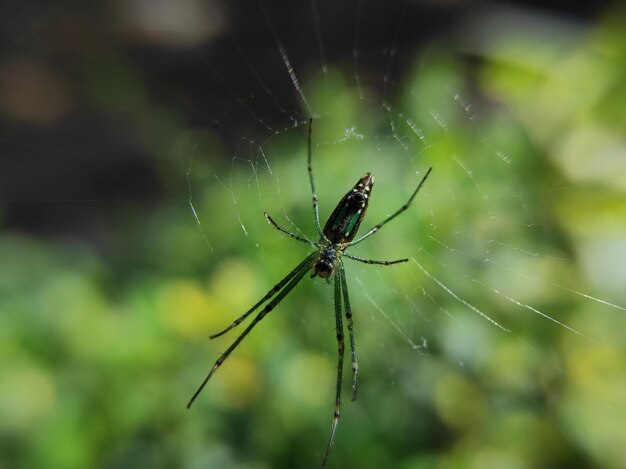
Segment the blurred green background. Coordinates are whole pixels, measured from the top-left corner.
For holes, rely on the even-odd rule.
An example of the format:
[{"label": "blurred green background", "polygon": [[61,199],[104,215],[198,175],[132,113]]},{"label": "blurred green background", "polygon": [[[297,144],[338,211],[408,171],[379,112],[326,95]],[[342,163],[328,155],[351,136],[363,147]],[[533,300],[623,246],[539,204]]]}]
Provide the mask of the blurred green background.
[{"label": "blurred green background", "polygon": [[[65,4],[62,10],[3,6],[6,44],[0,66],[3,177],[0,211],[0,468],[164,467],[209,468],[316,467],[322,458],[332,415],[336,359],[332,290],[324,281],[306,279],[246,340],[219,370],[190,411],[184,406],[214,361],[238,333],[208,340],[258,299],[308,253],[307,248],[270,228],[261,214],[266,210],[285,226],[314,234],[306,169],[306,104],[314,112],[314,163],[322,218],[366,170],[377,176],[365,230],[402,205],[429,165],[434,172],[408,212],[351,253],[377,259],[411,258],[409,264],[386,268],[346,262],[361,372],[359,399],[350,403],[349,354],[345,364],[343,413],[328,467],[456,468],[619,467],[626,466],[626,367],[624,330],[626,297],[626,39],[624,10],[610,5],[583,19],[533,10],[488,8],[456,17],[436,22],[448,31],[396,56],[363,40],[359,58],[313,65],[306,54],[324,50],[314,41],[307,52],[294,46],[282,26],[295,23],[309,30],[331,23],[329,10],[288,20],[270,6],[268,15],[297,67],[306,103],[302,103],[280,60],[265,68],[231,52],[217,69],[195,45],[206,40],[220,54],[219,34],[228,29],[224,4],[184,1],[174,9],[181,16],[141,28],[142,11],[112,1],[111,6]],[[253,70],[266,80],[263,98],[235,77]],[[281,99],[290,94],[289,110],[263,107],[261,99]],[[399,30],[394,22],[381,36],[389,47]],[[268,22],[256,23],[276,56]],[[382,80],[396,62],[405,64],[394,80]],[[194,66],[212,72],[210,85],[194,74]],[[376,23],[373,11],[365,10],[361,33],[367,36],[368,17]],[[369,82],[368,52],[379,62]],[[255,57],[254,39],[239,45]],[[211,89],[207,102],[196,102],[205,86]],[[351,50],[352,37],[337,42]],[[42,37],[56,40],[44,48]]]}]

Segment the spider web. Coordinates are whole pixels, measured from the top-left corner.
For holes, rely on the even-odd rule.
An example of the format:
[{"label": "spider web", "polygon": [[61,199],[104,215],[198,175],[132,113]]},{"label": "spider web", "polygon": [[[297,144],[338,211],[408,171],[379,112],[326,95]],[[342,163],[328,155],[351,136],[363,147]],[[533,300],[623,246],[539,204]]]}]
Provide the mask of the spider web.
[{"label": "spider web", "polygon": [[[591,464],[619,466],[623,462],[626,367],[624,349],[626,258],[623,193],[623,140],[583,117],[593,99],[612,86],[578,71],[612,66],[610,59],[596,57],[591,26],[537,12],[507,9],[467,10],[447,4],[398,2],[381,8],[369,2],[313,2],[291,7],[261,0],[233,6],[229,17],[213,3],[215,18],[224,13],[222,28],[205,48],[184,43],[172,62],[190,77],[183,87],[170,81],[171,70],[132,55],[122,76],[142,76],[174,122],[146,122],[145,141],[176,130],[166,149],[151,145],[157,160],[148,164],[179,196],[173,202],[205,254],[193,260],[171,231],[163,235],[163,249],[180,251],[180,263],[171,269],[179,275],[206,274],[213,297],[204,326],[219,330],[256,301],[307,254],[308,248],[275,231],[265,220],[264,211],[290,230],[315,240],[306,163],[308,118],[313,117],[313,161],[322,225],[340,198],[366,170],[377,178],[362,233],[404,204],[427,168],[434,170],[408,211],[349,252],[367,258],[391,260],[408,257],[409,263],[391,267],[369,266],[345,259],[361,373],[360,398],[350,404],[347,391],[332,459],[352,461],[356,450],[401,428],[419,435],[413,443],[424,453],[469,448],[457,463],[549,465],[584,460]],[[336,360],[332,288],[319,279],[307,279],[258,327],[213,379],[209,396],[225,407],[247,406],[246,413],[265,400],[282,438],[301,432],[322,451],[330,418]],[[70,137],[71,150],[50,138],[40,145],[19,134],[11,143],[50,154],[114,162],[115,157],[87,142],[90,136]],[[203,358],[217,356],[235,336],[207,343],[204,328],[195,338]],[[127,100],[110,104],[112,112],[127,112],[148,102],[128,81]],[[514,446],[529,433],[543,436],[535,448]],[[313,408],[315,426],[300,428],[293,422]],[[193,362],[192,382],[205,371],[209,360]],[[56,160],[27,173],[32,177],[62,165]],[[193,43],[194,22],[188,17],[183,38]],[[123,158],[129,169],[144,166],[143,160]],[[523,45],[530,27],[537,48]],[[56,202],[78,204],[74,195]],[[141,238],[146,230],[132,225]]]},{"label": "spider web", "polygon": [[[620,461],[621,451],[609,443],[626,410],[621,391],[625,364],[622,339],[613,332],[624,324],[624,264],[609,258],[624,259],[624,226],[583,200],[594,197],[602,178],[571,177],[563,162],[546,160],[546,133],[533,124],[522,105],[506,107],[498,98],[498,77],[485,81],[490,90],[480,89],[470,78],[480,70],[469,59],[487,62],[526,60],[524,56],[495,57],[478,32],[482,27],[504,39],[516,36],[503,28],[508,12],[479,15],[459,26],[446,20],[447,9],[429,11],[440,28],[421,50],[407,42],[414,15],[403,3],[380,21],[367,21],[363,15],[376,14],[357,1],[341,39],[331,38],[332,23],[340,13],[325,4],[311,3],[311,10],[290,21],[261,1],[255,31],[270,45],[262,58],[283,73],[264,78],[265,67],[253,62],[245,50],[253,48],[232,38],[223,49],[227,60],[237,62],[253,80],[235,89],[226,81],[223,89],[232,96],[231,107],[214,122],[219,128],[235,114],[249,122],[248,129],[235,136],[236,149],[231,151],[230,168],[214,174],[213,182],[190,171],[190,200],[195,218],[216,259],[222,257],[211,239],[210,221],[194,203],[201,185],[217,185],[230,204],[225,222],[239,224],[239,237],[256,249],[263,265],[273,264],[277,279],[307,251],[265,225],[261,214],[267,210],[283,225],[301,235],[314,237],[305,164],[307,119],[313,117],[313,156],[322,223],[339,199],[364,171],[371,171],[377,179],[364,230],[403,204],[428,166],[434,171],[408,212],[352,251],[358,255],[382,260],[410,256],[410,264],[397,268],[372,267],[345,261],[355,314],[362,374],[370,367],[385,370],[378,385],[369,377],[365,396],[404,389],[408,396],[423,398],[434,390],[422,378],[440,383],[449,379],[471,394],[484,385],[483,400],[493,403],[501,399],[514,401],[519,414],[492,409],[491,422],[497,426],[513,415],[538,416],[575,454],[597,456],[600,447],[610,451],[609,460]],[[308,285],[323,292],[290,303],[318,301],[305,307],[308,313],[293,320],[330,337],[306,343],[333,361],[331,289]],[[439,402],[442,417],[452,427],[464,428],[472,415],[453,416],[454,404]],[[578,430],[597,420],[614,423],[592,436]],[[603,373],[590,380],[598,362],[612,362],[610,377]],[[568,27],[538,13],[536,20]],[[562,43],[574,40],[581,32],[569,31]],[[382,37],[382,44],[366,41],[370,36]],[[394,359],[411,365],[396,369]],[[560,395],[558,406],[545,402]],[[408,362],[397,357],[401,354],[414,357]],[[449,400],[462,391],[450,391]],[[302,37],[292,29],[306,30]],[[558,86],[548,80],[546,88]]]}]

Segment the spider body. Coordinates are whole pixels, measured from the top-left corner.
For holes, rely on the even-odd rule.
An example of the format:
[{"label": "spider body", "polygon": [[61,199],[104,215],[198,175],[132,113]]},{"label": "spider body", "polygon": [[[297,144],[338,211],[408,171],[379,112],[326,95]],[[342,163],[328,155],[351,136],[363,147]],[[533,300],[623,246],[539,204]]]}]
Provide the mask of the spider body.
[{"label": "spider body", "polygon": [[361,177],[354,186],[339,202],[322,230],[319,220],[318,201],[313,179],[311,146],[312,118],[309,122],[308,145],[308,171],[312,195],[314,217],[319,237],[318,243],[311,241],[280,226],[265,212],[265,217],[275,228],[293,238],[310,246],[315,249],[253,306],[226,328],[210,337],[212,340],[226,333],[240,324],[254,312],[260,309],[252,321],[217,360],[187,405],[189,409],[215,372],[254,327],[288,295],[308,272],[313,271],[312,277],[318,276],[334,283],[334,298],[338,359],[335,403],[329,438],[320,467],[325,467],[334,439],[340,416],[342,380],[344,352],[344,338],[342,318],[342,310],[345,315],[349,336],[353,378],[352,391],[352,401],[357,397],[358,365],[355,346],[352,313],[342,257],[368,264],[390,265],[409,261],[405,259],[389,261],[372,260],[345,253],[346,249],[371,236],[383,226],[408,208],[433,168],[428,169],[407,202],[397,210],[360,237],[354,240],[356,234],[367,210],[375,178],[368,172]]},{"label": "spider body", "polygon": [[314,265],[314,272],[312,277],[317,276],[331,280],[343,253],[356,234],[367,209],[369,198],[374,181],[374,177],[368,172],[358,180],[354,187],[341,199],[329,218],[323,230],[323,234],[318,242],[319,250],[319,256]]}]

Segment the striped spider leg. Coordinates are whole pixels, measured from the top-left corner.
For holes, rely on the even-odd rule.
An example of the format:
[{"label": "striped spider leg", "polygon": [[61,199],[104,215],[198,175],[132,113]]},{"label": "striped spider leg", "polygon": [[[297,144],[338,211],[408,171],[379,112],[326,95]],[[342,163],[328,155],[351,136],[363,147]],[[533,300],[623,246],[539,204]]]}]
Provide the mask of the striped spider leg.
[{"label": "striped spider leg", "polygon": [[369,172],[364,174],[355,185],[340,201],[322,229],[319,220],[318,197],[315,189],[312,165],[312,118],[308,128],[308,162],[307,167],[311,189],[314,219],[320,237],[318,242],[311,241],[280,226],[265,212],[265,217],[276,229],[300,242],[315,248],[309,255],[261,298],[258,302],[226,328],[210,337],[212,339],[219,337],[236,327],[253,313],[263,306],[252,321],[216,361],[203,381],[188,403],[187,408],[191,406],[215,372],[255,326],[268,314],[289,294],[308,272],[312,272],[311,277],[317,276],[334,282],[334,302],[338,356],[335,402],[330,434],[320,467],[325,468],[333,444],[340,416],[343,366],[345,345],[342,316],[345,315],[348,331],[353,375],[352,400],[356,399],[359,370],[355,344],[352,312],[342,257],[368,264],[391,265],[408,261],[404,259],[389,261],[372,260],[345,253],[347,248],[360,242],[369,237],[408,208],[433,168],[429,168],[406,203],[359,238],[354,238],[366,213],[375,178]]}]

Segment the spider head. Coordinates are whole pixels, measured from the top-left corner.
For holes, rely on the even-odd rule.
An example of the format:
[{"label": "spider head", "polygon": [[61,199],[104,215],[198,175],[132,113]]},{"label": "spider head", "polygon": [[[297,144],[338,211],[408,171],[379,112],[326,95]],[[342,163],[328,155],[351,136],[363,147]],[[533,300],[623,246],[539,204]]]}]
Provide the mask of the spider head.
[{"label": "spider head", "polygon": [[313,276],[318,276],[326,279],[330,278],[335,270],[336,265],[337,261],[337,252],[334,246],[330,245],[331,246],[322,247],[320,251],[319,256],[317,260],[314,265],[314,272]]},{"label": "spider head", "polygon": [[334,270],[334,266],[333,262],[329,260],[324,258],[320,258],[314,265],[314,275],[324,278],[329,278],[332,274]]}]

